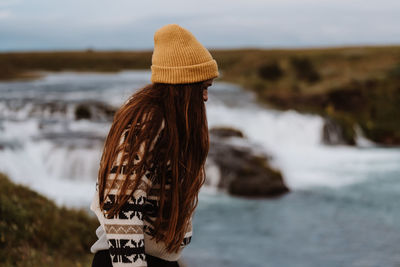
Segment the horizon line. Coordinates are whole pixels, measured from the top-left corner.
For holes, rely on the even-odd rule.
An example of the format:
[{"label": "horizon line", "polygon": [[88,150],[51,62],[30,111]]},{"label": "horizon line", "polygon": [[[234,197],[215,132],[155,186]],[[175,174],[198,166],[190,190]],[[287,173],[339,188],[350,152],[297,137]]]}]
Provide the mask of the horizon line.
[{"label": "horizon line", "polygon": [[[306,50],[310,49],[321,50],[332,49],[355,48],[362,48],[385,47],[399,47],[400,43],[395,43],[391,44],[390,43],[386,44],[353,44],[331,45],[315,45],[293,46],[249,46],[227,47],[205,47],[211,51],[223,51],[246,50]],[[0,50],[0,54],[11,53],[19,53],[62,52],[140,52],[144,53],[153,51],[153,48],[134,48],[130,49],[124,48],[100,48],[89,47],[85,48],[78,48],[74,49],[68,48],[42,49],[27,49],[5,50]]]}]

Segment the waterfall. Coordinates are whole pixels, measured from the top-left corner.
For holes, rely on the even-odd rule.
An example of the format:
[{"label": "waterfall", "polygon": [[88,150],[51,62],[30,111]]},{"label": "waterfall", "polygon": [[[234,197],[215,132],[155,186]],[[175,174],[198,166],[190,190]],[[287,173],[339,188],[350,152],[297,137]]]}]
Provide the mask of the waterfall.
[{"label": "waterfall", "polygon": [[[7,173],[14,181],[26,184],[56,200],[58,204],[79,205],[89,202],[92,196],[104,139],[108,132],[111,122],[110,109],[116,109],[137,89],[145,85],[150,79],[150,71],[128,71],[112,74],[49,73],[42,79],[34,81],[14,82],[0,82],[0,171]],[[326,146],[321,142],[323,120],[320,116],[301,114],[293,110],[277,111],[257,104],[252,94],[235,85],[217,81],[209,90],[209,100],[206,104],[209,128],[216,126],[225,126],[237,128],[260,149],[272,156],[271,165],[281,170],[288,185],[293,190],[315,186],[342,186],[360,181],[371,168],[371,160],[380,162],[385,167],[390,167],[397,158],[383,150],[361,151],[359,147],[339,146],[332,147]],[[208,191],[215,190],[220,178],[220,174],[212,162],[207,162],[208,179],[206,186]],[[90,118],[77,120],[76,107],[83,104],[91,114]],[[358,129],[357,145],[365,146],[371,144]]]}]

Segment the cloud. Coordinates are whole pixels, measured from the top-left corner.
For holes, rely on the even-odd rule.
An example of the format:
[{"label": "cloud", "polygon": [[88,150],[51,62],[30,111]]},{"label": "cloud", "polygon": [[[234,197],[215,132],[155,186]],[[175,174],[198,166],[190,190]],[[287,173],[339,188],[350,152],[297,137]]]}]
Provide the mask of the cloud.
[{"label": "cloud", "polygon": [[354,0],[350,1],[338,0],[237,0],[233,1],[223,0],[205,0],[201,1],[187,0],[164,0],[143,1],[119,0],[112,1],[106,0],[57,0],[2,0],[0,6],[0,35],[2,40],[0,50],[65,49],[83,49],[90,47],[101,49],[151,49],[153,45],[153,35],[156,29],[168,23],[177,23],[193,32],[198,39],[208,47],[284,47],[359,44],[377,44],[400,43],[400,15],[400,1],[390,0],[373,1],[369,0]]},{"label": "cloud", "polygon": [[10,10],[0,10],[0,20],[6,19],[11,17],[12,14]]},{"label": "cloud", "polygon": [[15,5],[21,2],[21,0],[4,0],[0,1],[0,7],[6,7],[10,6]]}]

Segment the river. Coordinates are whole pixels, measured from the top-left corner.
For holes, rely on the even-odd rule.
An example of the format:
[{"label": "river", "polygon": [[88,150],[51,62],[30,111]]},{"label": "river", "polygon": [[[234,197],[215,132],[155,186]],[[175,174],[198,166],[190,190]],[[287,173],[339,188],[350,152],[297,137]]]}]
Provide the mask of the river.
[{"label": "river", "polygon": [[[209,100],[206,104],[209,126],[230,126],[240,129],[248,139],[272,156],[271,165],[280,169],[291,192],[280,198],[259,200],[230,196],[206,186],[202,188],[194,219],[192,243],[183,251],[183,260],[191,266],[260,266],[283,267],[302,266],[306,267],[323,266],[400,266],[400,254],[398,246],[400,239],[400,213],[398,206],[400,187],[400,148],[380,147],[367,140],[359,133],[356,146],[328,146],[321,142],[323,120],[320,116],[300,114],[295,111],[277,111],[256,103],[254,95],[238,86],[216,80],[209,90]],[[88,208],[93,194],[103,140],[111,125],[102,104],[118,107],[136,90],[150,81],[150,71],[124,71],[116,73],[101,73],[49,72],[41,79],[29,81],[0,82],[0,171],[7,173],[13,181],[25,184],[54,200],[60,205]],[[75,108],[83,103],[91,108],[92,120],[75,120]]]}]

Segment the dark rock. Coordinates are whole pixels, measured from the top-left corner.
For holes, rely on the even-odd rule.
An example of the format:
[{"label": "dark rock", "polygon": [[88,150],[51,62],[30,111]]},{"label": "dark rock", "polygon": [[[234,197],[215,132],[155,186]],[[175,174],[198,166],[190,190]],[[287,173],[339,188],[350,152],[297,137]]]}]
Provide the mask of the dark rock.
[{"label": "dark rock", "polygon": [[231,194],[247,196],[267,196],[269,197],[278,196],[289,191],[287,187],[284,183],[280,172],[269,167],[268,166],[264,167],[262,171],[258,171],[256,165],[251,167],[250,165],[248,169],[243,169],[238,172],[239,176],[243,178],[233,180],[229,186],[229,191]]},{"label": "dark rock", "polygon": [[256,146],[245,139],[238,137],[226,138],[222,138],[210,132],[210,148],[208,161],[212,161],[220,169],[220,180],[218,184],[218,188],[227,190],[230,194],[234,195],[251,197],[273,197],[284,194],[289,191],[280,172],[269,166],[268,161],[271,157],[267,155],[263,152],[258,150]]},{"label": "dark rock", "polygon": [[85,101],[78,104],[75,109],[75,120],[84,119],[96,120],[107,121],[112,121],[114,115],[116,111],[116,109],[108,104],[101,101],[96,101],[88,100],[90,101]]},{"label": "dark rock", "polygon": [[322,131],[322,143],[329,145],[356,145],[355,138],[355,132],[352,124],[340,120],[334,119],[330,117],[324,117],[324,123]]},{"label": "dark rock", "polygon": [[243,138],[244,136],[244,134],[239,130],[233,128],[225,127],[216,127],[209,130],[211,136],[212,135],[218,137],[224,138],[225,137],[239,137]]},{"label": "dark rock", "polygon": [[85,119],[90,119],[92,117],[91,114],[89,107],[86,105],[79,104],[75,109],[75,116],[76,120]]}]

